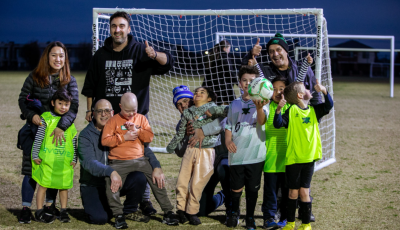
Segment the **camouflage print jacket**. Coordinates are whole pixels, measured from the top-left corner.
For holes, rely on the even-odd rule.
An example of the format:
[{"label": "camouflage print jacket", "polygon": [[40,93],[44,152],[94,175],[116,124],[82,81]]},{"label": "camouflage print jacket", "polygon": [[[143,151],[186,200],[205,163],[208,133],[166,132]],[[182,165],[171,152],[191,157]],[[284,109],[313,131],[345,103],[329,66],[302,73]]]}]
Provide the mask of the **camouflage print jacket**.
[{"label": "camouflage print jacket", "polygon": [[[195,129],[200,128],[204,125],[211,122],[215,119],[224,115],[224,112],[226,105],[218,106],[213,102],[208,103],[203,105],[199,107],[193,106],[183,111],[183,115],[180,121],[180,125],[178,129],[176,134],[167,147],[167,152],[173,153],[175,149],[181,140],[185,137],[186,127],[188,121],[192,121],[193,128]],[[218,133],[217,135],[213,135],[207,136],[203,139],[202,144],[202,148],[211,148],[220,145],[220,137]],[[211,108],[210,112],[214,115],[210,118],[208,118],[205,112]],[[199,142],[195,146],[197,149],[199,146]],[[190,139],[193,135],[189,136],[189,140]]]}]

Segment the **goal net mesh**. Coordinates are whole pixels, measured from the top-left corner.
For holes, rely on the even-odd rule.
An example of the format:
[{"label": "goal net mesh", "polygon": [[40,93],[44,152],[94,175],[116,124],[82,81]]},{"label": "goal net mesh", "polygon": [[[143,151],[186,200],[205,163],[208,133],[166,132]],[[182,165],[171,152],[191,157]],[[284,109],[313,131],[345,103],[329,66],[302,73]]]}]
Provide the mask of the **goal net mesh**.
[{"label": "goal net mesh", "polygon": [[[293,59],[303,60],[309,52],[314,59],[312,66],[315,70],[316,49],[302,50],[295,56],[295,47],[317,47],[317,17],[312,14],[274,15],[219,15],[215,12],[215,15],[167,15],[131,14],[131,33],[137,41],[142,42],[146,41],[157,50],[170,52],[175,61],[175,66],[166,74],[152,76],[150,86],[150,110],[148,117],[155,136],[151,147],[165,148],[175,133],[176,126],[180,118],[180,114],[173,104],[172,89],[180,85],[188,85],[192,92],[195,88],[201,86],[206,75],[210,74],[210,69],[216,68],[219,72],[230,71],[230,82],[237,82],[237,75],[243,58],[255,44],[258,37],[263,50],[260,58],[262,65],[268,65],[270,60],[266,50],[266,43],[278,32],[283,34],[289,46],[289,56]],[[320,162],[334,158],[335,127],[334,110],[332,109],[331,113],[323,118],[319,125],[323,149],[323,158]],[[322,37],[322,50],[321,83],[327,87],[333,97],[333,92],[330,69],[330,62],[328,50],[328,45]],[[221,64],[213,54],[213,47],[222,40],[227,40],[231,45],[230,53],[228,54],[231,64],[229,68],[217,68]],[[98,47],[103,46],[105,39],[110,36],[109,19],[110,14],[99,14],[97,27],[98,31]],[[237,85],[234,85],[234,92],[238,98],[241,92]],[[327,35],[325,22],[322,28],[322,36]],[[219,81],[215,84],[227,84],[223,81]]]}]

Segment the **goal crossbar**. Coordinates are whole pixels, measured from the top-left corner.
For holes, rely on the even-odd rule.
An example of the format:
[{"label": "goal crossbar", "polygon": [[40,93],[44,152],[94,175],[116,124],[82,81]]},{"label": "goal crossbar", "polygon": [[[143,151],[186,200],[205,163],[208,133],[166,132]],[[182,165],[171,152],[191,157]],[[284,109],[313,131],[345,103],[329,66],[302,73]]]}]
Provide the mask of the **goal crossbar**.
[{"label": "goal crossbar", "polygon": [[126,9],[120,8],[122,9],[110,8],[93,8],[93,13],[99,14],[104,13],[111,14],[118,10],[122,10],[130,14],[143,14],[143,15],[147,14],[151,15],[155,14],[155,15],[159,14],[178,15],[178,16],[183,15],[213,15],[217,16],[226,15],[268,15],[281,14],[288,15],[301,14],[312,15],[310,14],[317,15],[323,15],[323,9],[314,8],[298,9],[242,9],[220,10],[214,10],[210,9],[206,10],[175,10],[145,9]]}]

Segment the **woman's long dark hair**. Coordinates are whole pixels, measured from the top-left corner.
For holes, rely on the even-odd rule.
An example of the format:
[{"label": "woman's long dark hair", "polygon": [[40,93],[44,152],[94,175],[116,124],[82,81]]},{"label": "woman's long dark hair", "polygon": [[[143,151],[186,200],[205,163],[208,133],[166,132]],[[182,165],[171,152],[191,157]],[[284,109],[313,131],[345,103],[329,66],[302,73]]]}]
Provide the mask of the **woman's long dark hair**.
[{"label": "woman's long dark hair", "polygon": [[64,65],[61,69],[59,75],[60,83],[60,87],[67,85],[70,81],[71,80],[69,60],[68,57],[68,53],[66,48],[64,44],[58,41],[54,41],[56,42],[51,42],[45,49],[39,61],[38,65],[33,71],[33,79],[42,89],[50,84],[49,77],[51,74],[51,67],[49,63],[49,56],[50,52],[53,47],[61,47],[64,51],[65,57],[65,61]]}]

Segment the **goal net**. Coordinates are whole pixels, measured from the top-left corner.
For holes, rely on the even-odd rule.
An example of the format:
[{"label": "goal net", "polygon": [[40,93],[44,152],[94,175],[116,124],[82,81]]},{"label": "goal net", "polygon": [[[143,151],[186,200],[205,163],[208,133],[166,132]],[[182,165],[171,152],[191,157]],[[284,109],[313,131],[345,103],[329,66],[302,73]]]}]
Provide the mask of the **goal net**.
[{"label": "goal net", "polygon": [[[315,59],[312,67],[317,78],[328,90],[332,96],[333,94],[326,24],[322,9],[236,10],[161,10],[139,9],[111,9],[93,8],[93,53],[104,44],[105,39],[110,36],[109,18],[115,11],[124,11],[131,15],[131,33],[137,41],[142,42],[146,41],[157,50],[170,52],[175,61],[175,65],[167,74],[151,76],[150,86],[150,110],[148,117],[155,136],[151,146],[154,152],[165,152],[165,148],[175,133],[176,126],[180,118],[180,114],[173,104],[172,89],[180,85],[187,85],[192,91],[203,84],[205,77],[216,73],[230,79],[214,81],[211,84],[220,84],[222,90],[228,82],[237,82],[237,75],[243,58],[255,44],[258,37],[263,48],[260,59],[262,64],[267,65],[270,61],[266,51],[266,43],[278,32],[284,36],[289,46],[289,55],[295,61],[295,46],[316,47],[308,53]],[[335,125],[334,108],[329,115],[325,116],[319,124],[323,149],[323,159],[317,163],[316,170],[335,162]],[[230,63],[229,68],[224,68],[219,60],[219,51],[215,52],[214,46],[222,41],[227,41],[232,45],[228,56]],[[301,60],[306,57],[308,52],[299,52],[297,57]],[[240,96],[240,89],[234,84],[234,92],[236,97]]]}]

